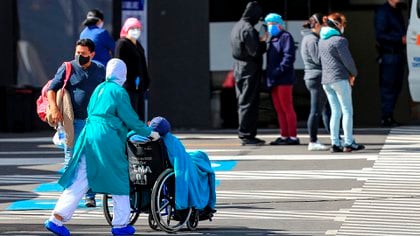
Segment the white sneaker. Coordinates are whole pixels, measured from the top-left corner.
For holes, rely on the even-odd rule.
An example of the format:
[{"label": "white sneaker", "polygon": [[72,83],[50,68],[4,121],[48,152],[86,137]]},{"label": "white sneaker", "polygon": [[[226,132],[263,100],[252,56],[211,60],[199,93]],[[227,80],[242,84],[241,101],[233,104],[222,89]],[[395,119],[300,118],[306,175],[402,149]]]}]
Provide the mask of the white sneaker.
[{"label": "white sneaker", "polygon": [[308,145],[308,150],[311,151],[324,151],[329,149],[330,148],[322,144],[318,141],[316,142],[310,142]]}]

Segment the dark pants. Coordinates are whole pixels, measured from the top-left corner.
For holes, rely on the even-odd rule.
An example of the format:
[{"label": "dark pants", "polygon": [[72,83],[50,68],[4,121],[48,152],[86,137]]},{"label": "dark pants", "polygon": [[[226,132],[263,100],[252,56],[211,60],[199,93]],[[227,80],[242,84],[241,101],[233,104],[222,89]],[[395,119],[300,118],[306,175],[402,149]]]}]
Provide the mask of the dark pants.
[{"label": "dark pants", "polygon": [[405,74],[406,60],[405,54],[384,54],[381,56],[380,71],[380,85],[381,101],[381,105],[382,119],[392,118],[394,109],[399,95],[401,91],[404,78]]},{"label": "dark pants", "polygon": [[310,137],[310,142],[315,142],[319,139],[317,137],[320,118],[322,117],[323,123],[326,130],[329,134],[330,110],[325,92],[322,87],[321,82],[321,78],[314,78],[316,79],[305,80],[305,84],[307,88],[310,93],[310,111],[307,123],[308,132]]},{"label": "dark pants", "polygon": [[238,105],[238,122],[239,120],[238,134],[239,138],[254,138],[257,133],[258,112],[259,102],[259,98],[260,82],[262,73],[261,68],[257,63],[250,62],[236,61],[234,66],[235,88]]},{"label": "dark pants", "polygon": [[145,122],[147,122],[144,118],[145,105],[144,98],[144,93],[140,93],[136,91],[128,91],[128,92],[130,99],[131,104],[134,110],[135,110],[139,117],[139,119]]}]

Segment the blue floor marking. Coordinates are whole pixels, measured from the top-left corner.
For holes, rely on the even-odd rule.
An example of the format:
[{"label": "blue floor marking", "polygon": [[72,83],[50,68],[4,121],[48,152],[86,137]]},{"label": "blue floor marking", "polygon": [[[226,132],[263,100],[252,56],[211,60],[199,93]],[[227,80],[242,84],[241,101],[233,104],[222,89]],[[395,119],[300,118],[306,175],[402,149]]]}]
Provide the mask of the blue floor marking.
[{"label": "blue floor marking", "polygon": [[[229,171],[233,169],[236,166],[237,162],[238,161],[232,161],[228,160],[230,161],[212,161],[211,164],[214,171]],[[220,184],[220,180],[217,179],[217,174],[216,177],[215,185],[217,188]]]},{"label": "blue floor marking", "polygon": [[215,171],[229,171],[233,169],[236,166],[237,162],[238,161],[234,161],[228,160],[230,161],[212,161],[212,166],[214,170]]},{"label": "blue floor marking", "polygon": [[61,192],[63,191],[63,187],[56,182],[51,182],[53,183],[47,183],[41,184],[33,190],[35,191],[33,192]]},{"label": "blue floor marking", "polygon": [[[38,200],[28,200],[16,201],[6,208],[6,210],[12,210],[10,211],[17,210],[53,210],[55,206],[58,199],[40,199]],[[84,201],[80,201],[78,207],[79,208],[87,208]],[[101,200],[97,200],[97,207],[102,207],[102,202]]]}]

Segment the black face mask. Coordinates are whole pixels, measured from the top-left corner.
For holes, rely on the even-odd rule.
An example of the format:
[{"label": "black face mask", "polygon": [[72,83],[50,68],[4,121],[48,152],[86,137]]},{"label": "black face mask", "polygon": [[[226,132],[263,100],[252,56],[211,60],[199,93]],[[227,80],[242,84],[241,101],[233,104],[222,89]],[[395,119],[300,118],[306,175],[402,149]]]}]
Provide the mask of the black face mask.
[{"label": "black face mask", "polygon": [[89,56],[85,57],[81,55],[76,55],[76,57],[75,58],[79,65],[82,66],[86,64],[90,61],[90,57]]}]

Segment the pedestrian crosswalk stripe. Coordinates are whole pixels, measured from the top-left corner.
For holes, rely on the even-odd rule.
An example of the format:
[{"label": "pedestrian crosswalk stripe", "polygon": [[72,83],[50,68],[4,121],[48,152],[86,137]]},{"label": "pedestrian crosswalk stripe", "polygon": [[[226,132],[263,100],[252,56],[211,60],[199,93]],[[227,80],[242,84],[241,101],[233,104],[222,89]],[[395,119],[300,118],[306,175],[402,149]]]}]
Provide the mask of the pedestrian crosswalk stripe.
[{"label": "pedestrian crosswalk stripe", "polygon": [[[337,236],[394,235],[420,235],[420,163],[420,155],[418,151],[420,148],[420,140],[419,129],[412,129],[411,127],[393,128],[388,136],[382,149],[379,153],[378,158],[371,169],[372,177],[368,178],[364,184],[360,193],[361,198],[356,200],[347,215],[344,222],[336,234]],[[372,198],[373,193],[377,196]]]},{"label": "pedestrian crosswalk stripe", "polygon": [[353,153],[351,154],[343,154],[335,155],[331,154],[325,155],[292,155],[288,154],[280,155],[237,155],[232,156],[226,155],[208,155],[211,160],[256,160],[260,161],[263,160],[268,160],[283,161],[288,160],[292,161],[307,160],[347,160],[364,159],[369,161],[373,161],[377,159],[377,154],[357,153]]},{"label": "pedestrian crosswalk stripe", "polygon": [[[221,220],[222,219],[256,219],[279,220],[304,219],[317,220],[335,220],[339,216],[343,216],[348,213],[344,210],[331,210],[333,211],[325,210],[296,210],[292,211],[274,210],[244,209],[228,209],[224,208],[218,210],[215,214],[215,219]],[[51,211],[43,209],[36,211],[10,211],[8,210],[0,212],[0,220],[5,219],[9,219],[15,217],[19,217],[22,219],[36,219],[48,217],[51,213]],[[90,219],[94,218],[99,219],[105,218],[104,217],[101,207],[91,208],[79,207],[72,218],[75,219]],[[140,214],[140,218],[146,218],[148,214]]]},{"label": "pedestrian crosswalk stripe", "polygon": [[57,180],[57,177],[55,176],[39,175],[1,175],[0,178],[0,184],[27,184],[45,182],[49,181],[48,182],[52,181]]},{"label": "pedestrian crosswalk stripe", "polygon": [[[16,201],[10,204],[7,208],[9,210],[24,210],[53,209],[57,200],[38,199],[47,196],[42,193],[46,192],[48,193],[55,192],[60,193],[63,189],[56,181],[39,184],[34,190],[34,192],[40,195],[37,199],[25,200]],[[31,176],[8,175],[0,177],[0,182],[11,183],[33,183],[42,182],[49,178],[42,176],[33,175]],[[212,161],[212,165],[214,169],[221,172],[228,171],[232,169],[236,166],[236,161]],[[7,196],[3,195],[0,199],[16,199],[16,195],[11,196]],[[220,180],[216,180],[215,184],[217,188],[220,183]],[[55,180],[58,178],[56,177],[48,177]],[[81,202],[79,205],[84,207],[84,203]],[[58,193],[55,199],[59,197]]]}]

